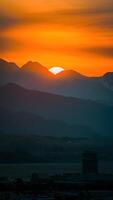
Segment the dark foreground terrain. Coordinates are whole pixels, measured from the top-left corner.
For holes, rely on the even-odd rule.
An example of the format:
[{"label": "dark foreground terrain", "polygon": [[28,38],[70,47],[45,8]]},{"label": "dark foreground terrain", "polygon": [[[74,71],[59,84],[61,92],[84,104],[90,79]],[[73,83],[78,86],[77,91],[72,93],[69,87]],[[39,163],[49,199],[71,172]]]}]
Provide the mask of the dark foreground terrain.
[{"label": "dark foreground terrain", "polygon": [[[0,182],[0,200],[40,200],[44,199],[53,200],[98,200],[112,200],[113,198],[113,179],[105,181],[104,176],[105,175],[98,175],[98,178],[94,180],[94,176],[90,176],[90,180],[89,181],[87,176],[87,180],[86,180],[84,175],[79,175],[81,174],[75,175],[70,174],[60,176],[56,176],[45,178],[39,178],[37,174],[33,174],[30,181],[25,181],[21,179],[16,179],[12,181],[5,180],[1,179]],[[77,177],[78,175],[79,179]],[[73,177],[72,179],[70,178]]]}]

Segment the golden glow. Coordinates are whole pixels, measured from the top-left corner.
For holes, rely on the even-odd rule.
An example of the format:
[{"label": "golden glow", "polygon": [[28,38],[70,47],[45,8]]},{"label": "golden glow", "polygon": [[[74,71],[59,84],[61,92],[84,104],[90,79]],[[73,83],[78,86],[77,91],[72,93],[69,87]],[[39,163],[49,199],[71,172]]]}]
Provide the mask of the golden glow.
[{"label": "golden glow", "polygon": [[61,67],[53,67],[48,70],[55,75],[65,70]]},{"label": "golden glow", "polygon": [[111,0],[94,0],[96,1],[82,0],[37,0],[27,1],[29,0],[1,0],[0,13],[0,57],[10,61],[15,62],[20,66],[29,60],[38,61],[49,69],[51,65],[52,66],[65,66],[65,69],[73,69],[83,74],[90,76],[96,76],[101,75],[108,71],[113,71],[113,11],[112,13],[113,1]]}]

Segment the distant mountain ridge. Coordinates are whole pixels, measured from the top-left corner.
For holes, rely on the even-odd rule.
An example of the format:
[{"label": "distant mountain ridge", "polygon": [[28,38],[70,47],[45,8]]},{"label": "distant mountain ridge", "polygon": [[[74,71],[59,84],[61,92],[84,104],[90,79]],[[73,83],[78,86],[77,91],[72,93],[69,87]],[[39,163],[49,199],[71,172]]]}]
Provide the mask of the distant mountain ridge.
[{"label": "distant mountain ridge", "polygon": [[21,67],[21,71],[24,72],[34,73],[42,75],[52,75],[48,70],[48,69],[39,63],[37,62],[28,61],[28,62]]},{"label": "distant mountain ridge", "polygon": [[16,82],[16,75],[19,71],[20,70],[18,66],[14,63],[5,61],[6,60],[0,59],[0,85],[9,83],[10,82]]},{"label": "distant mountain ridge", "polygon": [[[8,84],[8,85],[0,87],[0,107],[3,109],[10,110],[13,112],[32,113],[30,114],[41,116],[46,119],[51,119],[61,121],[68,124],[77,126],[80,125],[81,127],[86,127],[86,129],[84,128],[84,134],[88,134],[93,131],[97,134],[103,135],[108,135],[112,136],[113,130],[112,122],[113,118],[113,107],[93,101],[89,100],[85,100],[71,97],[66,97],[58,95],[50,94],[48,93],[31,90],[26,89],[21,87],[14,84]],[[88,131],[87,127],[90,127]]]},{"label": "distant mountain ridge", "polygon": [[19,69],[19,68],[16,64],[12,62],[8,62],[2,59],[0,59],[0,70],[3,71],[11,70],[14,71],[18,71]]},{"label": "distant mountain ridge", "polygon": [[113,72],[108,72],[105,74],[104,75],[102,78],[103,85],[104,84],[106,84],[104,85],[112,90],[113,90]]},{"label": "distant mountain ridge", "polygon": [[67,96],[77,97],[78,98],[94,100],[113,105],[113,72],[109,72],[104,75],[100,77],[88,77],[81,74],[73,70],[65,70],[62,72],[54,76],[51,72],[48,71],[48,69],[39,63],[30,61],[28,62],[20,68],[15,64],[13,63],[8,62],[4,60],[0,59],[0,85],[3,85],[9,83],[15,83],[21,86],[29,89],[38,90],[51,93]]},{"label": "distant mountain ridge", "polygon": [[40,116],[36,114],[31,113],[26,111],[20,110],[22,111],[16,111],[9,109],[7,109],[0,107],[0,130],[2,134],[12,134],[12,133],[16,135],[29,135],[27,134],[34,135],[45,136],[58,137],[62,137],[85,138],[89,138],[96,137],[96,133],[90,128],[88,126],[78,125],[71,125],[61,121],[53,119],[45,118]]},{"label": "distant mountain ridge", "polygon": [[66,79],[70,79],[73,80],[78,79],[82,78],[80,79],[84,78],[88,78],[87,77],[73,70],[65,70],[57,74],[57,78],[60,79],[58,78]]}]

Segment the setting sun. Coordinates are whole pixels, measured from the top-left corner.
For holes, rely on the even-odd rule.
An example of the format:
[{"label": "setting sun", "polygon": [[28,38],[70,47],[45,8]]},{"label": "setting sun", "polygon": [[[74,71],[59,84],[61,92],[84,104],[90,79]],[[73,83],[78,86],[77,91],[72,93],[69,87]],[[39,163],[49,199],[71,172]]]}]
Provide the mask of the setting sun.
[{"label": "setting sun", "polygon": [[65,70],[61,67],[53,67],[48,70],[55,75]]}]

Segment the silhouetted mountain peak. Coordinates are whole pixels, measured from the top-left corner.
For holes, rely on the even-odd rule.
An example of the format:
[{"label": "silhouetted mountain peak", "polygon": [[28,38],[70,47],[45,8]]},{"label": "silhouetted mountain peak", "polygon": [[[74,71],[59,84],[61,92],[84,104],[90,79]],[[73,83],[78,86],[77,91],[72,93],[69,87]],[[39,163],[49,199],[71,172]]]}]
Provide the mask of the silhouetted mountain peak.
[{"label": "silhouetted mountain peak", "polygon": [[5,71],[9,71],[10,70],[15,71],[19,70],[19,68],[16,64],[12,62],[8,62],[3,59],[0,58],[0,70]]},{"label": "silhouetted mountain peak", "polygon": [[49,70],[47,68],[42,65],[38,62],[36,62],[28,61],[27,63],[22,66],[21,70],[28,71],[28,72],[41,73],[46,72]]},{"label": "silhouetted mountain peak", "polygon": [[61,72],[57,75],[58,78],[61,77],[64,79],[73,79],[71,80],[75,79],[78,79],[85,78],[85,76],[73,70],[65,70]]},{"label": "silhouetted mountain peak", "polygon": [[102,78],[102,80],[105,86],[106,85],[109,89],[113,89],[113,72],[108,72],[105,74],[104,75]]},{"label": "silhouetted mountain peak", "polygon": [[4,63],[2,64],[7,63],[4,59],[0,58],[0,62],[1,64]]},{"label": "silhouetted mountain peak", "polygon": [[104,74],[103,78],[113,78],[113,72],[108,72]]}]

